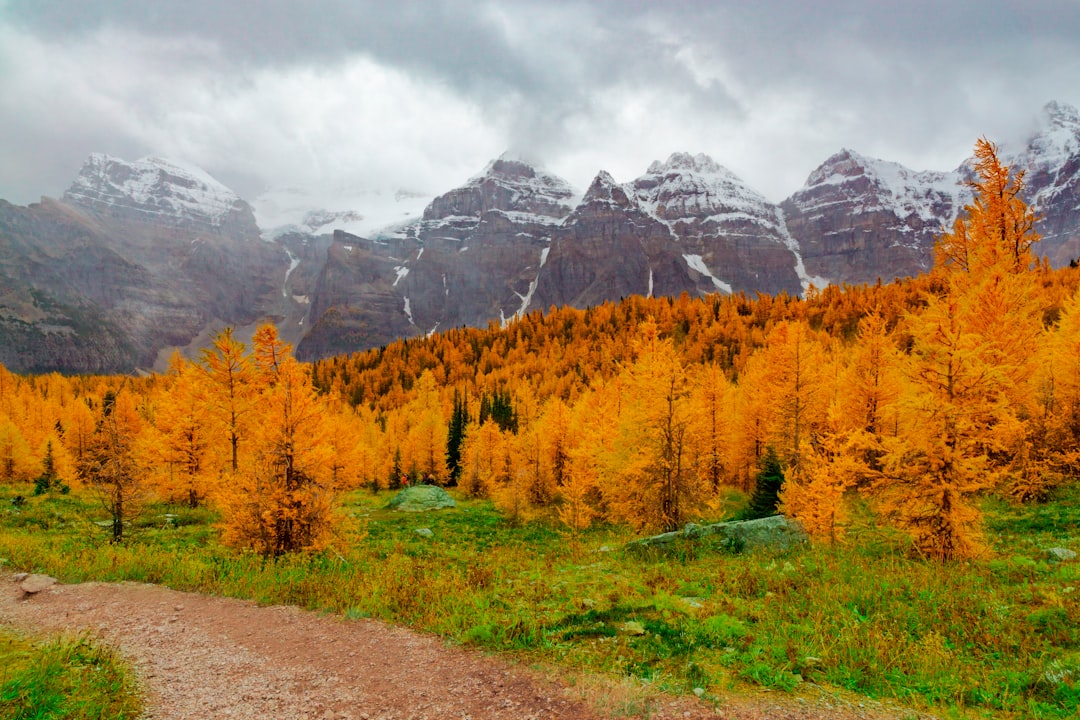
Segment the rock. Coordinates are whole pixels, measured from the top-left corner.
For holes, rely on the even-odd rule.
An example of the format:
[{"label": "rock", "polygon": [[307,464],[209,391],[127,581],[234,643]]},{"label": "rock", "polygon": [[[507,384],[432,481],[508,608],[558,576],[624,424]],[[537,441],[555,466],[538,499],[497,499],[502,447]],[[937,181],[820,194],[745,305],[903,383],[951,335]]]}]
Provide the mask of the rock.
[{"label": "rock", "polygon": [[12,581],[16,583],[20,583],[28,577],[29,573],[22,572],[12,575]]},{"label": "rock", "polygon": [[392,510],[410,512],[421,512],[456,507],[456,503],[443,488],[435,486],[421,485],[403,489],[389,501],[386,507]]},{"label": "rock", "polygon": [[636,636],[645,635],[647,631],[641,623],[637,621],[627,621],[621,626],[622,632],[627,635]]},{"label": "rock", "polygon": [[20,582],[20,589],[27,595],[33,595],[52,587],[57,581],[50,576],[38,574],[30,574]]},{"label": "rock", "polygon": [[694,695],[700,698],[701,697],[705,694],[705,692],[704,688],[698,687],[694,687],[693,690]]},{"label": "rock", "polygon": [[1050,548],[1047,552],[1051,560],[1062,562],[1071,561],[1077,559],[1077,553],[1066,548],[1056,547],[1054,548]]},{"label": "rock", "polygon": [[694,540],[713,535],[719,535],[726,539],[735,550],[750,550],[761,549],[783,551],[808,541],[808,534],[797,521],[789,519],[781,515],[771,517],[745,521],[733,521],[701,526],[690,523],[684,530],[674,531],[637,540],[627,544],[627,547],[651,547],[669,544],[676,540]]},{"label": "rock", "polygon": [[419,535],[426,538],[430,538],[434,537],[434,532],[429,528],[417,528],[414,532]]}]

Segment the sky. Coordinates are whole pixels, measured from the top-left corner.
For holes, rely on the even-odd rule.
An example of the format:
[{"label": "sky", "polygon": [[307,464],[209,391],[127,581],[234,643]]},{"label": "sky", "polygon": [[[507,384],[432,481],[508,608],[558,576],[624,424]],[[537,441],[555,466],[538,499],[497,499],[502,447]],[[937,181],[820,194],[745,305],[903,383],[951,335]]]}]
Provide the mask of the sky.
[{"label": "sky", "polygon": [[503,152],[538,163],[584,190],[601,168],[623,183],[641,175],[651,162],[678,151],[707,153],[773,202],[798,190],[813,169],[842,147],[921,169],[948,170],[960,165],[983,134],[1006,145],[1026,137],[1047,100],[1080,106],[1080,0],[822,0],[642,1],[638,0],[528,1],[237,0],[0,0],[0,197],[20,205],[61,195],[92,151],[132,160],[152,154],[198,165],[249,200],[268,190],[299,189],[315,199],[399,190],[435,195],[458,186]]}]

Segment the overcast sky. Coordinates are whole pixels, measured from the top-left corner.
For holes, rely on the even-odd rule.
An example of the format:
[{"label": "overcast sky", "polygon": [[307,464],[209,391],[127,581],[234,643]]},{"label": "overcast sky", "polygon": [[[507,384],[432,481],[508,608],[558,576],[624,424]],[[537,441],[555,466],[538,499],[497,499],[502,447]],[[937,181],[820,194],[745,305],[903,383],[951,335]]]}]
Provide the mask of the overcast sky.
[{"label": "overcast sky", "polygon": [[673,151],[706,152],[776,202],[800,187],[811,170],[843,146],[920,169],[952,169],[964,159],[980,134],[1001,141],[1022,138],[1049,99],[1080,106],[1080,0],[834,0],[705,2],[594,0],[580,2],[289,0],[0,0],[0,198],[23,204],[63,193],[89,153],[99,151],[129,159],[155,154],[198,164],[249,199],[269,188],[300,187],[320,193],[401,188],[436,194],[460,184],[505,150],[533,159],[584,189],[600,168],[627,182]]}]

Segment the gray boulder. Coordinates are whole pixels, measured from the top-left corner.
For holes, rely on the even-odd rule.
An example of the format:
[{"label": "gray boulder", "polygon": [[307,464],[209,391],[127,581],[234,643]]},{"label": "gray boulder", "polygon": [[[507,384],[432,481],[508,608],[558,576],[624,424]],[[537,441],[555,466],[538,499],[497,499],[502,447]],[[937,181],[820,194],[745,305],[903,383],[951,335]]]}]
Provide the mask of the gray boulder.
[{"label": "gray boulder", "polygon": [[662,546],[677,540],[691,541],[710,536],[717,535],[721,536],[735,548],[741,550],[753,550],[760,549],[784,551],[808,541],[808,536],[804,528],[796,521],[780,515],[753,520],[724,522],[701,526],[691,523],[687,524],[684,529],[644,538],[628,543],[628,547],[649,547]]},{"label": "gray boulder", "polygon": [[393,497],[387,505],[387,509],[408,512],[422,512],[456,507],[456,503],[444,489],[436,486],[420,485],[406,488]]},{"label": "gray boulder", "polygon": [[1075,560],[1077,557],[1077,553],[1069,549],[1060,547],[1054,547],[1047,550],[1050,559],[1061,562],[1065,562]]},{"label": "gray boulder", "polygon": [[51,587],[56,583],[55,579],[49,576],[40,574],[30,574],[19,583],[19,586],[25,595],[33,595],[43,591]]}]

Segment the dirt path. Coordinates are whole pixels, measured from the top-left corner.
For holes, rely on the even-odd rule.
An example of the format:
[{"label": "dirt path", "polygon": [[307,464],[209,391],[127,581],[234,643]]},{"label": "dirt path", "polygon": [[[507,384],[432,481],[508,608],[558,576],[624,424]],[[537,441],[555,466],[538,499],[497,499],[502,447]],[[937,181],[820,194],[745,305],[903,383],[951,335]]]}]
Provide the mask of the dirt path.
[{"label": "dirt path", "polygon": [[[567,688],[526,669],[466,648],[449,646],[437,638],[371,621],[348,621],[287,607],[260,607],[250,602],[183,593],[151,585],[90,583],[58,586],[27,598],[9,576],[0,576],[0,622],[29,631],[92,631],[132,661],[147,691],[147,717],[154,720],[273,719],[389,720],[394,719],[591,719],[599,716]],[[844,718],[872,716],[852,709],[728,706],[719,709],[683,697],[654,706],[651,718]]]}]

